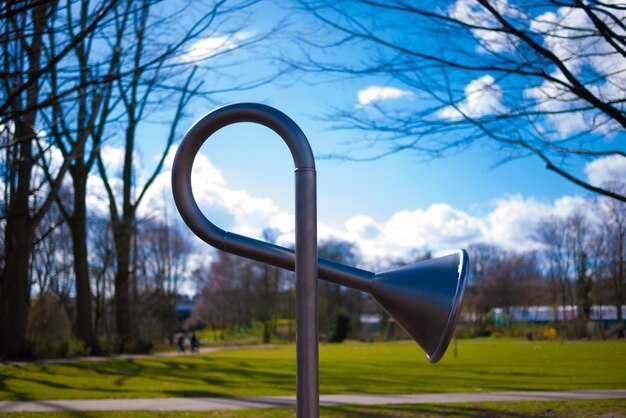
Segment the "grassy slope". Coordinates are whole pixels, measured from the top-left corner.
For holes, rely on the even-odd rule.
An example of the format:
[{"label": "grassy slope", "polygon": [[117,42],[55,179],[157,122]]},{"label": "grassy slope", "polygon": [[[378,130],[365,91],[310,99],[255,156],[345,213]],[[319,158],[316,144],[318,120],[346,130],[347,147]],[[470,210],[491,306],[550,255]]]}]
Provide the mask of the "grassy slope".
[{"label": "grassy slope", "polygon": [[[438,365],[429,364],[420,350],[411,342],[360,344],[320,345],[320,393],[417,393],[471,391],[550,390],[626,388],[626,343],[597,341],[568,343],[497,340],[466,340],[458,343],[458,358],[453,358],[452,349]],[[293,344],[284,347],[220,352],[212,354],[164,358],[15,366],[0,366],[0,400],[166,397],[292,395],[295,387],[295,350]]]},{"label": "grassy slope", "polygon": [[[321,417],[341,417],[345,418],[368,417],[388,417],[471,418],[509,417],[520,418],[553,417],[622,417],[626,415],[626,400],[596,400],[592,401],[562,401],[475,403],[446,405],[442,404],[364,406],[351,406],[321,407]],[[258,410],[189,412],[185,411],[167,412],[129,411],[80,412],[74,411],[46,413],[13,413],[4,415],[10,418],[162,418],[170,417],[185,418],[247,418],[251,417],[266,418],[284,418],[296,416],[294,408],[273,408]]]}]

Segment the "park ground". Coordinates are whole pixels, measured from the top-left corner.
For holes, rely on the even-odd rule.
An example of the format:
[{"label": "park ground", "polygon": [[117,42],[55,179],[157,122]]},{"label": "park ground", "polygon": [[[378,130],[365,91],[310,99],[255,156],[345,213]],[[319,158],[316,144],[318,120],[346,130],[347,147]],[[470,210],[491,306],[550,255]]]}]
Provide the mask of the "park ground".
[{"label": "park ground", "polygon": [[[452,345],[443,360],[437,365],[428,364],[424,354],[411,342],[320,344],[320,393],[325,394],[406,394],[462,392],[585,390],[594,389],[626,389],[626,343],[619,341],[578,341],[574,342],[497,339],[475,340],[458,340],[456,348]],[[293,395],[295,384],[295,349],[293,344],[169,357],[153,357],[92,362],[4,365],[0,366],[0,400],[118,399],[122,398],[243,397]],[[367,416],[510,416],[521,417],[544,416],[626,416],[626,400],[507,402],[442,405],[339,406],[322,408],[322,415],[346,417]],[[185,413],[149,412],[93,412],[13,413],[6,416],[79,417],[113,417],[210,416],[294,416],[292,407],[254,411]]]}]

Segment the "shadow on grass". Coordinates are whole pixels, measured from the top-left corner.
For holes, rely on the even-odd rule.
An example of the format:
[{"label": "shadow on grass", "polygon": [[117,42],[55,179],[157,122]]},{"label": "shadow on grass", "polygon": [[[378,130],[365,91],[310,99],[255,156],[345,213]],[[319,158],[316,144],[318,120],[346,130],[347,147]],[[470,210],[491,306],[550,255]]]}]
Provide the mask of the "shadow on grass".
[{"label": "shadow on grass", "polygon": [[[557,351],[554,357],[541,358],[535,363],[522,356],[529,351],[525,344],[510,345],[500,344],[501,351],[488,352],[490,361],[467,350],[467,361],[451,360],[435,366],[426,363],[415,347],[408,342],[375,345],[351,344],[340,346],[321,346],[320,371],[320,391],[325,394],[350,393],[368,394],[387,393],[430,393],[494,391],[596,389],[623,387],[624,378],[615,365],[623,359],[625,345],[606,345],[604,355],[577,356],[569,363],[563,363],[558,367],[551,367],[552,362],[563,357]],[[252,350],[183,356],[20,366],[0,366],[0,399],[8,400],[115,398],[194,397],[214,397],[288,395],[295,393],[295,348],[273,350]],[[580,371],[579,365],[588,363],[588,358],[598,358],[606,360],[598,366]],[[516,351],[510,347],[526,349],[521,354]],[[482,352],[483,343],[474,350]],[[599,344],[592,344],[590,349],[597,348]]]},{"label": "shadow on grass", "polygon": [[[276,394],[293,392],[295,388],[295,367],[290,367],[284,362],[257,362],[253,360],[225,359],[218,361],[206,356],[190,356],[170,359],[115,360],[104,362],[78,362],[24,369],[19,367],[9,366],[0,369],[0,383],[4,400],[24,400],[49,399],[122,398],[153,397],[225,397],[251,394],[258,385]],[[32,391],[23,391],[25,387],[38,388]]]}]

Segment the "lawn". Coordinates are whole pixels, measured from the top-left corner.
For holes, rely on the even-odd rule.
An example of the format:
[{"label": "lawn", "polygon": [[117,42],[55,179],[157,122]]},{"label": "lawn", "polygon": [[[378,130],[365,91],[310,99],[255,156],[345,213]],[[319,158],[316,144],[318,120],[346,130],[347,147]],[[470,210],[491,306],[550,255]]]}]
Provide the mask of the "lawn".
[{"label": "lawn", "polygon": [[[595,400],[593,401],[551,401],[501,402],[454,404],[383,405],[379,406],[346,406],[322,407],[319,414],[323,417],[352,418],[360,417],[371,418],[377,417],[396,418],[418,417],[439,418],[481,418],[504,417],[520,418],[589,416],[606,417],[626,417],[626,400]],[[4,416],[11,418],[164,418],[172,417],[183,418],[289,418],[297,416],[294,408],[271,408],[253,410],[192,412],[182,411],[170,412],[124,411],[82,412],[75,411],[39,413],[8,413]]]},{"label": "lawn", "polygon": [[[438,365],[430,365],[419,348],[411,342],[322,344],[320,348],[320,393],[414,393],[530,390],[626,389],[626,343],[613,341],[547,342],[490,339],[486,340],[458,340],[458,357],[453,356],[453,347]],[[295,392],[295,349],[292,344],[278,347],[226,351],[202,355],[186,355],[178,357],[55,364],[0,365],[0,400],[24,400],[114,398],[291,395]]]}]

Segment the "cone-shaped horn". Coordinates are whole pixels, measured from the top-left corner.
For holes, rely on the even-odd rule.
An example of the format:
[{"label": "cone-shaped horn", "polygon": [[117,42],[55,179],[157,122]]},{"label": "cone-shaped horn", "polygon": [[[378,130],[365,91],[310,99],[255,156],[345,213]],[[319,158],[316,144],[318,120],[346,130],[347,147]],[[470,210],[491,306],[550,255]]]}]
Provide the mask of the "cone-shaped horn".
[{"label": "cone-shaped horn", "polygon": [[375,299],[422,348],[426,352],[430,362],[435,363],[439,361],[449,345],[460,311],[468,267],[468,255],[463,249],[454,254],[409,265],[391,271],[376,273],[369,292]]}]

